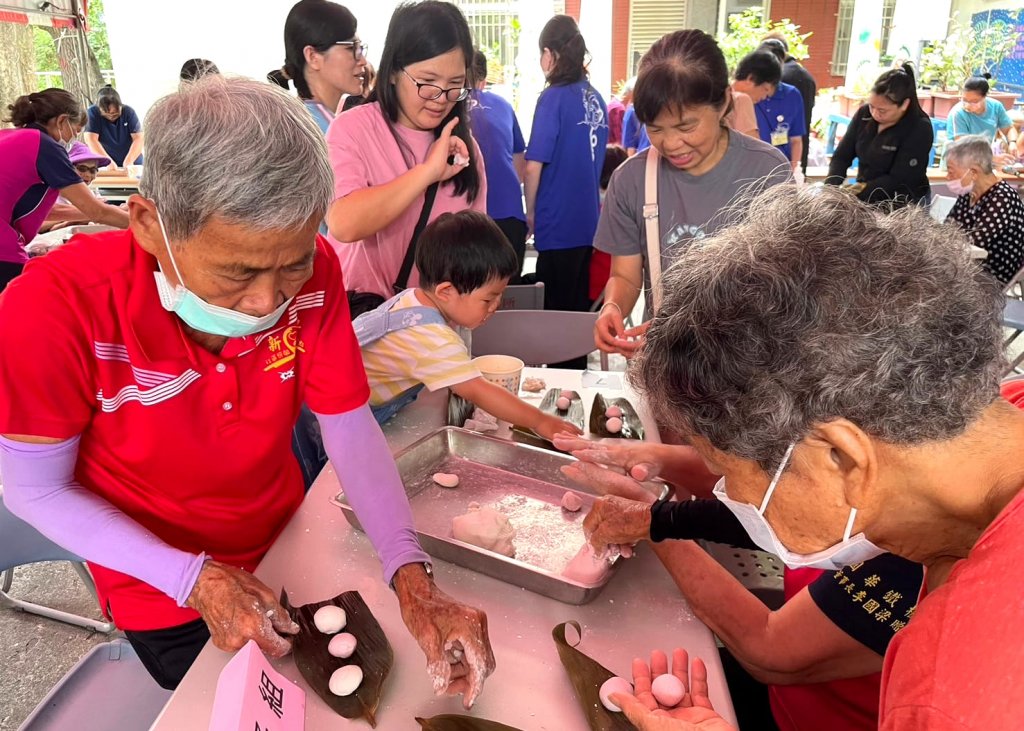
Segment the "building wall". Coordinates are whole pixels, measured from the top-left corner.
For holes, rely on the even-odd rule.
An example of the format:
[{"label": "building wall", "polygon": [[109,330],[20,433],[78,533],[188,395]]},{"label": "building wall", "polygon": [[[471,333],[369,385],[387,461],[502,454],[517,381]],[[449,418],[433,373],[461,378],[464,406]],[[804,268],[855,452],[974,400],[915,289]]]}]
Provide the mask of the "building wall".
[{"label": "building wall", "polygon": [[630,15],[630,0],[612,0],[612,72],[613,92],[617,91],[618,83],[627,79],[629,75],[628,60],[629,29]]},{"label": "building wall", "polygon": [[842,85],[844,80],[842,76],[833,76],[831,72],[831,61],[836,32],[836,17],[840,0],[772,0],[770,9],[771,19],[776,21],[788,18],[795,24],[799,25],[802,33],[814,33],[807,41],[810,57],[801,62],[814,76],[819,88],[833,87]]}]

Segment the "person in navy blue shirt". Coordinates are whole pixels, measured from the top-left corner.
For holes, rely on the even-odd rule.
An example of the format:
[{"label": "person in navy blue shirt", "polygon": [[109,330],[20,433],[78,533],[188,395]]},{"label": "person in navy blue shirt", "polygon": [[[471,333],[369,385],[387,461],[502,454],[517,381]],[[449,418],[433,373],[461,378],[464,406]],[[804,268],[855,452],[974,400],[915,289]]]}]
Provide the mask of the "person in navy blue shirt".
[{"label": "person in navy blue shirt", "polygon": [[735,73],[734,89],[749,95],[754,102],[760,138],[775,147],[790,160],[794,169],[799,165],[803,154],[804,141],[807,131],[805,121],[803,99],[799,91],[793,86],[781,81],[782,65],[771,51],[759,50],[746,55],[738,64]]},{"label": "person in navy blue shirt", "polygon": [[518,119],[510,103],[500,96],[485,89],[487,78],[487,58],[481,51],[477,50],[474,55],[472,71],[474,89],[470,101],[472,134],[480,149],[484,160],[487,183],[487,212],[506,236],[516,253],[519,268],[509,283],[514,284],[519,282],[524,261],[527,230],[521,185],[525,163],[524,154],[526,147]]},{"label": "person in navy blue shirt", "polygon": [[93,152],[111,159],[116,167],[121,167],[136,164],[143,164],[142,154],[144,141],[141,124],[136,112],[130,107],[123,104],[117,91],[108,85],[99,89],[97,103],[89,107],[87,114],[88,119],[85,131],[85,142]]},{"label": "person in navy blue shirt", "polygon": [[[528,147],[524,180],[528,223],[534,234],[534,243],[538,253],[537,280],[545,283],[545,309],[586,311],[590,305],[588,294],[588,273],[599,212],[599,186],[609,131],[605,101],[589,82],[584,60],[587,53],[586,44],[575,21],[569,16],[557,15],[546,24],[540,36],[541,62],[548,84],[538,100]],[[564,367],[585,367],[585,357],[581,366],[574,362]]]}]

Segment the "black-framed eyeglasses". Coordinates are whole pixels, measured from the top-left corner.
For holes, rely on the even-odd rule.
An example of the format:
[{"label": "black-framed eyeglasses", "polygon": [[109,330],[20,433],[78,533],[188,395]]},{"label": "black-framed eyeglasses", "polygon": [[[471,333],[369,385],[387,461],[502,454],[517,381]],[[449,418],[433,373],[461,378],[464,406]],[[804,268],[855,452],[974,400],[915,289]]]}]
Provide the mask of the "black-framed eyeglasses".
[{"label": "black-framed eyeglasses", "polygon": [[98,165],[76,164],[75,167],[76,171],[80,173],[90,173],[94,174],[98,173]]},{"label": "black-framed eyeglasses", "polygon": [[355,40],[350,40],[348,41],[339,41],[334,43],[334,45],[347,47],[352,51],[354,59],[357,61],[366,59],[367,55],[368,45],[363,42]]},{"label": "black-framed eyeglasses", "polygon": [[469,88],[461,87],[443,88],[433,84],[419,82],[403,69],[403,73],[416,85],[419,98],[426,100],[438,100],[443,94],[448,102],[458,102],[467,98],[471,91]]}]

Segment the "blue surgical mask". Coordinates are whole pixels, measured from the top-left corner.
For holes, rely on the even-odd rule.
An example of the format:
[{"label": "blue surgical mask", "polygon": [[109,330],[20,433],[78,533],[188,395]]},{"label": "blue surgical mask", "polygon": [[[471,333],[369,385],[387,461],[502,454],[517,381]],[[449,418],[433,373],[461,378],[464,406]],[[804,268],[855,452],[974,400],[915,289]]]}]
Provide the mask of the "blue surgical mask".
[{"label": "blue surgical mask", "polygon": [[795,444],[790,444],[781,463],[770,484],[759,508],[730,499],[726,492],[724,478],[719,480],[713,491],[716,497],[733,512],[753,541],[764,550],[777,555],[790,569],[811,568],[827,570],[837,570],[845,566],[863,562],[884,553],[861,533],[851,537],[857,509],[851,509],[842,541],[830,547],[811,554],[799,554],[791,551],[782,544],[764,516],[768,503],[793,452]]},{"label": "blue surgical mask", "polygon": [[255,334],[272,328],[283,315],[293,298],[289,298],[271,313],[258,317],[208,303],[184,286],[183,279],[175,261],[159,211],[158,220],[167,250],[179,284],[172,287],[161,269],[154,273],[161,304],[165,310],[175,313],[178,317],[195,330],[214,335],[231,338],[242,337]]}]

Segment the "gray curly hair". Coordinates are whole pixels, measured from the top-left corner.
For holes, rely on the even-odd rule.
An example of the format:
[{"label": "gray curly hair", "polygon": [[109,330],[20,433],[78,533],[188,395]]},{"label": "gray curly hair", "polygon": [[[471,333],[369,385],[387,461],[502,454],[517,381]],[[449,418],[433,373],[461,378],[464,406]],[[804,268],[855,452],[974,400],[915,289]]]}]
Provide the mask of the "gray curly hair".
[{"label": "gray curly hair", "polygon": [[1000,322],[1003,300],[996,281],[969,259],[967,237],[956,229],[936,222],[915,206],[886,215],[837,189],[803,189],[776,185],[749,201],[745,218],[681,254],[664,278],[664,301],[647,334],[645,345],[630,367],[630,381],[643,392],[659,423],[685,436],[700,436],[724,452],[758,462],[767,472],[777,467],[788,444],[803,438],[815,424],[846,417],[873,437],[893,444],[908,445],[956,436],[997,398],[1004,361]]},{"label": "gray curly hair", "polygon": [[145,117],[146,165],[139,192],[156,202],[170,239],[178,241],[191,237],[214,216],[258,230],[275,230],[303,226],[315,217],[323,218],[333,198],[333,176],[323,135],[301,102],[278,87],[248,78],[208,75],[159,100]]}]

